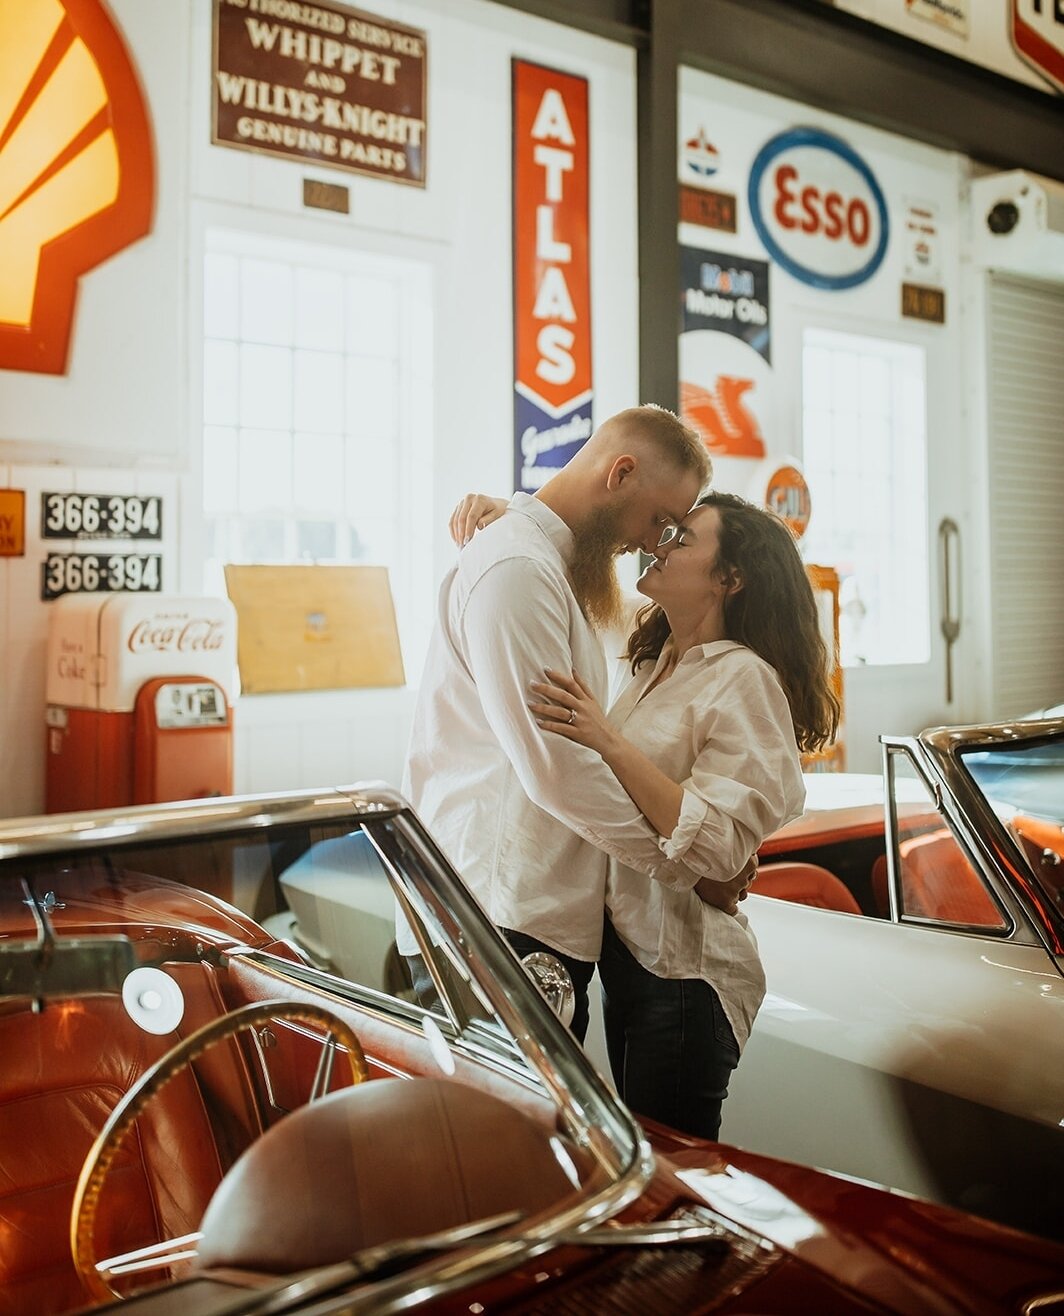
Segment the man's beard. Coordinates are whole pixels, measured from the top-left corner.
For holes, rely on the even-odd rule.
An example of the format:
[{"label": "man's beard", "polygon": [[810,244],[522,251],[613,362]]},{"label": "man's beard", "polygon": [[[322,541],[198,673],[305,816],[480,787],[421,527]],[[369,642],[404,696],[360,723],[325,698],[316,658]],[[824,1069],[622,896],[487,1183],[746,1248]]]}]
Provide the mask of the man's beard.
[{"label": "man's beard", "polygon": [[600,509],[592,513],[573,531],[574,545],[569,567],[570,581],[577,601],[585,615],[596,628],[607,629],[617,624],[623,611],[621,589],[616,575],[615,562],[620,546],[618,535],[619,514],[612,509]]}]

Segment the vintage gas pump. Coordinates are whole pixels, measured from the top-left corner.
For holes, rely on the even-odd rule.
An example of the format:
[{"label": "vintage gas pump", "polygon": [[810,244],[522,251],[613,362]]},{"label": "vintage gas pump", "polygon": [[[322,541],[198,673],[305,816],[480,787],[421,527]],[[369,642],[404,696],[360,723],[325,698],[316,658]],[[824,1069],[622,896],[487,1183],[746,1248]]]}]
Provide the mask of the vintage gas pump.
[{"label": "vintage gas pump", "polygon": [[110,807],[227,794],[232,792],[232,713],[230,698],[236,667],[236,619],[231,602],[221,598],[168,598],[147,594],[115,594],[103,596],[66,595],[53,603],[49,629],[46,692],[46,809],[50,812]]}]

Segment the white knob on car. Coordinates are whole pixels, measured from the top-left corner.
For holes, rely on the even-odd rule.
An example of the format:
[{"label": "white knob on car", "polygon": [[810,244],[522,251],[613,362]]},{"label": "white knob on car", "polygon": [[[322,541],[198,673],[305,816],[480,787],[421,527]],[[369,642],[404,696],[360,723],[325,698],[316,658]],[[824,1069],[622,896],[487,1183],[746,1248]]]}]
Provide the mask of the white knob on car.
[{"label": "white knob on car", "polygon": [[124,1007],[133,1021],[145,1031],[158,1035],[174,1032],[181,1020],[184,1012],[184,998],[180,987],[174,979],[161,970],[145,966],[131,971],[123,981],[122,996]]}]

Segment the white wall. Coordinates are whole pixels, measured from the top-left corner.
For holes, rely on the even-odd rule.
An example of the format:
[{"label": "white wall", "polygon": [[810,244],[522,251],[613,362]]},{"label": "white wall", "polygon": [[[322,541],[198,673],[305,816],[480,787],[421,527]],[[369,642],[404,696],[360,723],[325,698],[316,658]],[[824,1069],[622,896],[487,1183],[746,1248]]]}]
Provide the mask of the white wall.
[{"label": "white wall", "polygon": [[[783,98],[733,84],[699,71],[683,69],[680,102],[680,177],[683,182],[698,183],[685,162],[683,144],[702,131],[718,152],[718,170],[703,184],[737,196],[737,233],[729,234],[693,225],[681,225],[681,242],[754,259],[769,259],[751,220],[746,187],[756,152],[777,133],[793,128],[816,127],[838,136],[856,150],[875,174],[886,200],[892,232],[882,265],[868,281],[844,291],[826,291],[798,280],[775,263],[770,269],[771,379],[773,402],[764,436],[768,457],[802,457],[802,332],[810,326],[917,344],[926,352],[929,505],[927,527],[930,556],[932,661],[924,665],[848,668],[845,673],[845,764],[851,771],[879,771],[879,733],[909,733],[937,723],[964,721],[975,695],[966,675],[974,628],[965,629],[963,645],[954,655],[955,701],[946,703],[935,551],[938,521],[945,515],[957,520],[971,544],[973,498],[969,480],[956,478],[966,467],[966,430],[960,264],[962,227],[961,190],[969,168],[966,159]],[[946,292],[946,323],[941,325],[901,317],[901,284],[908,277],[905,270],[904,222],[910,201],[930,202],[936,212],[939,276],[932,281]],[[744,494],[755,463],[745,458],[723,458],[716,462],[722,485]],[[971,556],[963,596],[973,610],[982,602]],[[815,517],[817,489],[809,490]]]},{"label": "white wall", "polygon": [[[422,190],[210,145],[210,0],[177,0],[168,6],[113,0],[112,9],[142,79],[155,134],[159,181],[153,233],[82,278],[69,374],[63,378],[0,371],[0,484],[27,490],[27,524],[35,528],[40,487],[141,492],[157,477],[167,483],[166,513],[177,533],[165,546],[166,592],[201,593],[200,378],[201,265],[205,230],[210,224],[412,256],[430,263],[436,283],[431,457],[413,494],[428,509],[412,550],[424,569],[419,589],[427,609],[453,552],[444,528],[449,507],[469,488],[509,492],[512,476],[511,214],[510,59],[517,55],[586,76],[590,79],[593,351],[596,420],[638,401],[634,52],[480,0],[376,1],[372,11],[426,31],[428,39],[428,186]],[[398,783],[418,673],[407,656],[408,684],[404,689],[242,697],[236,709],[236,789],[247,792],[377,777]],[[43,808],[44,656],[48,606],[39,600],[42,545],[30,535],[25,558],[0,560],[0,743],[4,748],[0,817]],[[302,178],[319,177],[351,188],[350,216],[302,210]]]}]

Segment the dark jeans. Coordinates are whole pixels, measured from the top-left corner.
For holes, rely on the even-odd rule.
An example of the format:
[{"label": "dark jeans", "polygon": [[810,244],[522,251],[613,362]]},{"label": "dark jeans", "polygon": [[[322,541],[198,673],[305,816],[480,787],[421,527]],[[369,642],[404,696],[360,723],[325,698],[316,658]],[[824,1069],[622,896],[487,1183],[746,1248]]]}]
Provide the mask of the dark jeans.
[{"label": "dark jeans", "polygon": [[612,1073],[620,1097],[636,1113],[692,1135],[715,1140],[719,1133],[722,1104],[740,1055],[732,1030],[715,990],[702,979],[663,979],[639,965],[607,920],[599,969],[603,989],[605,1034]]},{"label": "dark jeans", "polygon": [[[499,929],[520,959],[538,950],[554,956],[564,964],[572,979],[575,993],[575,1012],[570,1028],[579,1042],[584,1041],[589,1021],[588,987],[595,967],[594,963],[575,959],[524,933],[506,929]],[[426,964],[420,955],[406,956],[417,1001],[426,1009],[439,1008],[439,999]]]}]

